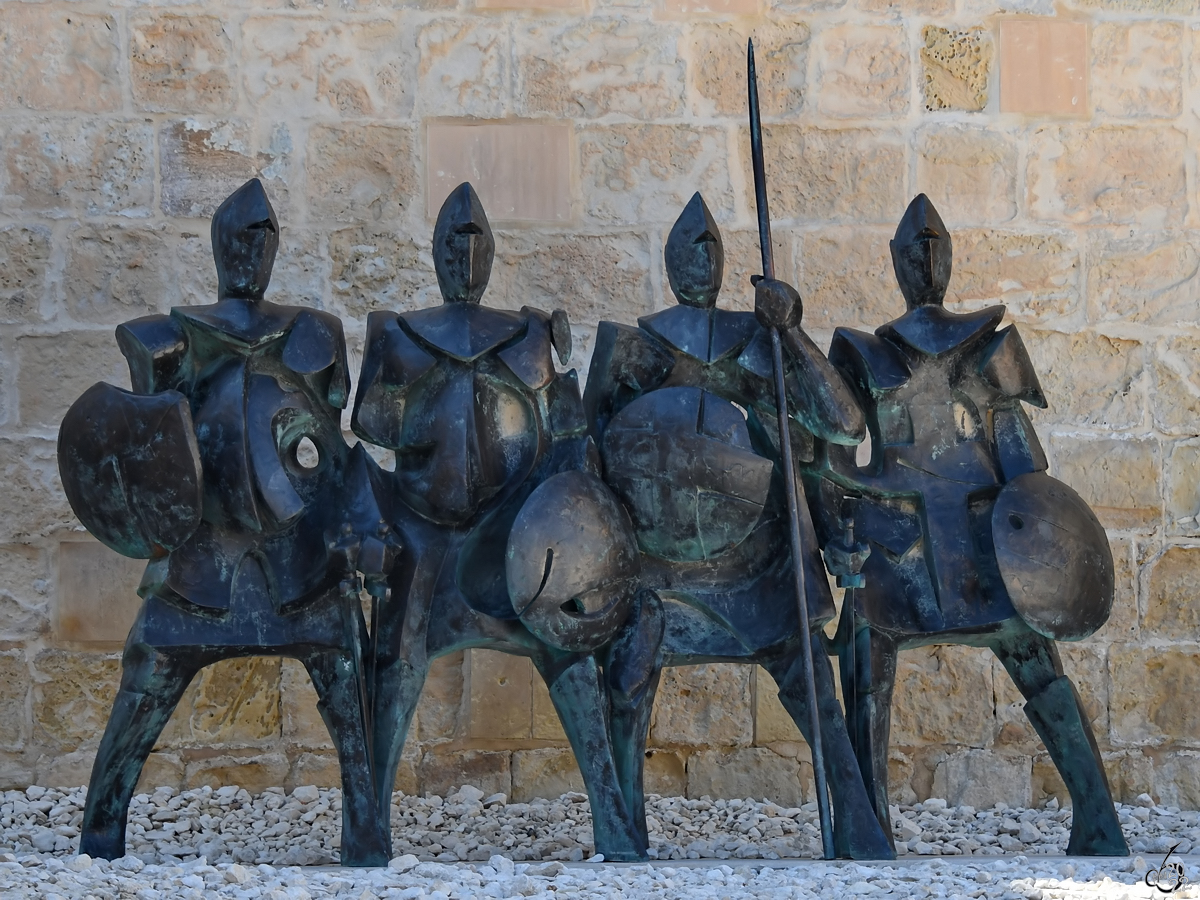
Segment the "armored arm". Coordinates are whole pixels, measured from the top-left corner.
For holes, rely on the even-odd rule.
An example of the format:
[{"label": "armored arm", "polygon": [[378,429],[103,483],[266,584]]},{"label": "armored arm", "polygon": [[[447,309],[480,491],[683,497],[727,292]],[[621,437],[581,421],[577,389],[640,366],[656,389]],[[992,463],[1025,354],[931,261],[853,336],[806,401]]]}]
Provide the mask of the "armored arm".
[{"label": "armored arm", "polygon": [[351,419],[352,431],[365,441],[391,449],[399,448],[404,406],[404,395],[416,381],[433,368],[436,362],[435,358],[418,345],[403,329],[396,314],[374,311],[368,318],[365,351]]},{"label": "armored arm", "polygon": [[996,333],[983,354],[978,370],[986,382],[1001,395],[993,407],[992,426],[995,449],[1005,482],[1023,474],[1047,470],[1048,463],[1031,421],[1022,406],[1022,401],[1043,409],[1047,404],[1025,347],[1015,327],[1011,325]]},{"label": "armored arm", "polygon": [[635,398],[661,385],[673,368],[674,358],[666,349],[641,329],[603,320],[599,325],[583,400],[589,431],[598,444],[610,419]]},{"label": "armored arm", "polygon": [[179,389],[186,374],[185,365],[189,347],[186,332],[172,316],[159,314],[134,319],[117,327],[116,336],[118,346],[128,363],[132,389],[137,394],[151,394],[166,390]]}]

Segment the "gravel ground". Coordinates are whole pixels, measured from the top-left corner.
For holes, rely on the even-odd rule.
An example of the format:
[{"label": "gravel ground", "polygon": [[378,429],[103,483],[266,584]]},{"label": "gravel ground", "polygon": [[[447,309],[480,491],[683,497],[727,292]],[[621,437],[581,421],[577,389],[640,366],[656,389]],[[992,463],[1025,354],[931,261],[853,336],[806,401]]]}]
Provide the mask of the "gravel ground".
[{"label": "gravel ground", "polygon": [[[1064,860],[1071,811],[1052,804],[1039,809],[949,807],[941,799],[892,809],[900,859],[896,864],[776,863],[820,855],[815,805],[786,810],[768,802],[651,797],[647,805],[653,853],[661,861],[651,866],[608,866],[593,855],[590,814],[584,794],[568,794],[556,800],[512,804],[466,785],[447,798],[395,795],[392,810],[395,859],[387,870],[299,869],[336,862],[340,828],[340,792],[310,786],[252,796],[235,787],[180,792],[165,788],[137,796],[131,806],[127,858],[111,863],[76,855],[85,789],[8,791],[0,799],[0,897],[185,898],[219,896],[255,898],[351,897],[453,900],[460,897],[572,896],[725,898],[890,893],[900,896],[1158,896],[1140,880],[1173,844],[1180,855],[1200,847],[1200,813],[1159,807],[1145,794],[1136,806],[1119,806],[1122,824],[1136,857],[1129,860]],[[1185,860],[1190,877],[1200,880],[1200,859]],[[1191,884],[1173,897],[1200,897]]]}]

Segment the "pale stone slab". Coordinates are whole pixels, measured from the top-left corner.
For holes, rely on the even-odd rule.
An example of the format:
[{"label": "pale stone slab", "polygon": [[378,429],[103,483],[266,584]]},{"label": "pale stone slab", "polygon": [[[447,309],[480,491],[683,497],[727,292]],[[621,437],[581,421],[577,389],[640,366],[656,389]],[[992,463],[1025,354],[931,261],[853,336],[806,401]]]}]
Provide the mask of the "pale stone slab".
[{"label": "pale stone slab", "polygon": [[266,788],[280,786],[284,784],[290,769],[288,759],[282,752],[258,754],[238,755],[231,754],[187,761],[185,769],[184,788],[189,789],[207,785],[216,788],[227,786],[238,786],[253,794],[263,792]]},{"label": "pale stone slab", "polygon": [[510,753],[480,750],[465,750],[452,747],[440,746],[425,752],[417,769],[421,791],[446,797],[464,784],[468,784],[482,790],[486,796],[495,793],[511,794],[512,788]]},{"label": "pale stone slab", "polygon": [[644,793],[672,797],[686,795],[687,785],[686,761],[681,753],[663,750],[651,750],[646,753],[643,773]]},{"label": "pale stone slab", "polygon": [[419,39],[418,93],[422,108],[427,115],[449,115],[496,118],[510,113],[510,61],[513,57],[511,32],[505,21],[488,18],[463,19],[446,17],[433,20],[420,30]]},{"label": "pale stone slab", "polygon": [[[266,153],[255,153],[249,125],[241,121],[218,120],[205,122],[190,119],[163,124],[159,134],[160,167],[162,184],[161,208],[166,215],[190,218],[210,218],[223,200],[247,180],[258,175],[274,161]],[[277,206],[282,197],[276,197],[275,185],[269,185],[273,206]]]},{"label": "pale stone slab", "polygon": [[69,278],[64,279],[63,290],[66,307],[76,321],[116,325],[137,317],[167,312],[175,300],[176,236],[162,226],[133,228],[85,223],[71,230],[67,241]]},{"label": "pale stone slab", "polygon": [[[1009,134],[993,129],[957,125],[923,130],[917,136],[917,190],[928,195],[945,222],[952,227],[958,223],[977,224],[1008,221],[1017,214],[1017,148],[1015,140]],[[956,228],[951,234],[957,244],[958,232]]]},{"label": "pale stone slab", "polygon": [[1000,802],[1017,807],[1028,807],[1031,803],[1031,759],[1027,756],[1012,756],[988,750],[972,749],[952,754],[936,767],[933,784],[933,796],[945,799],[952,806],[970,805],[979,808],[989,808]]},{"label": "pale stone slab", "polygon": [[1200,343],[1191,337],[1179,336],[1159,339],[1151,355],[1154,378],[1150,394],[1153,419],[1156,427],[1164,432],[1191,436],[1197,432],[1196,424],[1200,417],[1200,377],[1195,366]]},{"label": "pale stone slab", "polygon": [[328,237],[328,250],[333,297],[339,312],[363,321],[369,312],[379,310],[399,312],[409,311],[441,302],[429,249],[418,245],[393,228],[359,225],[338,230]]},{"label": "pale stone slab", "polygon": [[1193,750],[1176,750],[1169,753],[1160,761],[1155,774],[1158,798],[1163,805],[1174,806],[1188,810],[1200,808],[1200,752]]},{"label": "pale stone slab", "polygon": [[1181,114],[1183,102],[1183,24],[1164,20],[1137,22],[1102,22],[1095,25],[1092,35],[1092,71],[1091,86],[1093,103],[1098,114],[1120,117],[1175,117]]},{"label": "pale stone slab", "polygon": [[478,9],[534,9],[574,11],[581,12],[586,9],[585,0],[476,0],[475,4]]},{"label": "pale stone slab", "polygon": [[232,74],[232,43],[220,18],[206,15],[144,14],[135,17],[130,24],[130,60],[133,98],[138,108],[156,112],[172,111],[191,114],[201,112],[219,113],[231,110],[236,100]]},{"label": "pale stone slab", "polygon": [[65,541],[58,544],[57,595],[54,610],[55,636],[64,641],[92,643],[123,642],[142,604],[137,592],[145,566],[144,561],[124,557],[100,543],[93,541]]},{"label": "pale stone slab", "polygon": [[894,747],[909,748],[929,744],[987,746],[994,736],[993,677],[990,652],[983,649],[952,645],[940,645],[907,650],[899,655],[892,708],[891,742]]},{"label": "pale stone slab", "polygon": [[35,738],[44,746],[48,744],[70,751],[77,749],[93,749],[99,744],[120,680],[120,660],[117,654],[81,653],[55,649],[42,651],[34,659],[33,710]]},{"label": "pale stone slab", "polygon": [[800,764],[795,760],[780,756],[765,748],[746,748],[732,751],[702,750],[692,753],[688,761],[688,778],[687,797],[698,798],[705,795],[715,798],[736,799],[765,799],[785,808],[801,806],[813,792],[811,785],[811,767]]},{"label": "pale stone slab", "polygon": [[50,631],[50,596],[52,584],[48,565],[48,555],[43,549],[27,544],[0,544],[0,641],[20,641],[33,639]]},{"label": "pale stone slab", "polygon": [[1200,534],[1200,452],[1200,440],[1194,439],[1171,441],[1165,448],[1164,476],[1165,486],[1165,511],[1169,530],[1176,534]]},{"label": "pale stone slab", "polygon": [[688,75],[692,91],[691,105],[697,114],[727,116],[739,121],[745,116],[747,97],[745,44],[748,37],[754,38],[760,105],[763,117],[769,120],[795,117],[804,107],[811,29],[804,22],[755,19],[747,22],[706,23],[694,25],[686,34],[685,45],[688,58]]},{"label": "pale stone slab", "polygon": [[1124,644],[1112,644],[1109,656],[1112,690],[1111,711],[1113,736],[1115,740],[1131,744],[1139,744],[1172,742],[1194,744],[1200,739],[1200,704],[1191,701],[1200,694],[1200,649],[1192,643],[1165,648]]},{"label": "pale stone slab", "polygon": [[0,9],[0,61],[0,105],[11,108],[97,112],[118,110],[121,105],[119,24],[113,15],[84,12],[49,4],[10,3]]},{"label": "pale stone slab", "polygon": [[1119,339],[1088,331],[1069,333],[1022,328],[1020,332],[1049,405],[1046,411],[1026,407],[1036,424],[1065,423],[1095,426],[1108,429],[1129,428],[1142,423],[1145,410],[1148,377],[1145,371],[1145,350],[1140,342]]},{"label": "pale stone slab", "polygon": [[799,235],[796,255],[800,271],[798,287],[804,302],[804,324],[806,328],[826,331],[845,326],[870,331],[904,313],[904,302],[896,284],[888,245],[894,231],[884,228],[859,227],[836,225],[804,232]]},{"label": "pale stone slab", "polygon": [[42,226],[20,226],[10,225],[0,229],[0,324],[33,323],[43,320],[43,299],[51,251],[51,230]]},{"label": "pale stone slab", "polygon": [[903,115],[910,106],[910,65],[906,31],[899,26],[838,25],[821,31],[817,42],[819,49],[817,72],[819,110],[826,115],[841,118],[882,118]]},{"label": "pale stone slab", "polygon": [[1141,232],[1131,237],[1127,229],[1095,232],[1087,247],[1088,268],[1087,273],[1089,311],[1095,320],[1103,322],[1127,321],[1131,323],[1174,329],[1193,327],[1200,324],[1200,306],[1195,301],[1200,285],[1200,236],[1190,231]]},{"label": "pale stone slab", "polygon": [[182,788],[185,772],[184,764],[179,754],[163,752],[152,752],[144,764],[134,793],[151,793],[158,787],[166,786],[176,789]]},{"label": "pale stone slab", "polygon": [[[752,16],[761,15],[762,0],[661,0],[663,12],[670,17],[679,16],[706,15]],[[767,44],[765,38],[762,43]]]},{"label": "pale stone slab", "polygon": [[63,416],[71,404],[96,381],[104,380],[121,387],[128,386],[128,368],[111,334],[106,331],[69,331],[51,335],[26,335],[17,339],[19,412],[22,425],[28,428],[40,427],[57,431]]},{"label": "pale stone slab", "polygon": [[754,744],[760,746],[781,742],[800,742],[804,739],[794,721],[779,699],[777,685],[766,671],[760,668],[755,673],[755,721]]},{"label": "pale stone slab", "polygon": [[1151,563],[1146,572],[1146,610],[1143,628],[1148,635],[1175,640],[1194,640],[1200,633],[1200,605],[1196,602],[1200,592],[1200,548],[1175,546],[1167,548],[1162,555]]},{"label": "pale stone slab", "polygon": [[6,724],[0,731],[0,750],[18,750],[23,747],[30,733],[30,724],[27,703],[30,686],[30,673],[23,649],[0,652],[0,720]]},{"label": "pale stone slab", "polygon": [[466,655],[464,651],[458,651],[435,659],[431,662],[415,715],[417,723],[415,734],[422,741],[452,738],[458,735],[464,712],[465,663]]},{"label": "pale stone slab", "polygon": [[1049,447],[1052,459],[1051,473],[1074,488],[1091,507],[1106,527],[1115,528],[1145,527],[1160,521],[1161,446],[1157,440],[1140,438],[1117,439],[1097,438],[1082,442],[1077,435],[1053,435]]},{"label": "pale stone slab", "polygon": [[38,438],[0,438],[0,508],[6,511],[0,519],[0,540],[7,542],[25,540],[79,524],[65,499],[58,472],[56,441]]},{"label": "pale stone slab", "polygon": [[555,799],[567,792],[582,792],[586,790],[579,768],[571,750],[547,748],[530,750],[514,751],[512,761],[512,801],[525,802],[537,798]]},{"label": "pale stone slab", "polygon": [[1044,17],[1004,17],[1000,23],[1000,111],[1033,115],[1088,115],[1087,85],[1088,63],[1087,23],[1083,21]]},{"label": "pale stone slab", "polygon": [[414,155],[414,134],[408,127],[343,123],[312,126],[307,145],[307,166],[310,214],[328,220],[358,224],[393,220],[419,200]]},{"label": "pale stone slab", "polygon": [[[992,228],[958,228],[953,230],[954,264],[948,297],[970,308],[979,308],[996,304],[1005,304],[1007,317],[1015,321],[1047,322],[1069,314],[1083,305],[1080,289],[1082,264],[1078,237],[1072,232],[1064,230],[1032,232]],[[1061,401],[1057,396],[1050,396],[1053,405]]]},{"label": "pale stone slab", "polygon": [[317,707],[318,697],[305,667],[297,660],[284,658],[281,662],[279,685],[280,712],[282,736],[289,744],[301,748],[315,750],[332,750],[334,746]]},{"label": "pale stone slab", "polygon": [[491,222],[561,223],[569,221],[572,214],[571,167],[571,127],[567,124],[528,123],[428,124],[426,132],[426,213],[431,218],[435,217],[446,197],[460,182],[470,182],[478,194]]},{"label": "pale stone slab", "polygon": [[484,649],[474,649],[469,652],[466,679],[470,705],[468,717],[467,735],[472,738],[495,740],[528,740],[531,735],[532,709],[532,666],[528,658]]},{"label": "pale stone slab", "polygon": [[341,775],[336,753],[303,753],[296,758],[289,781],[295,785],[313,785],[319,788],[341,788]]},{"label": "pale stone slab", "polygon": [[533,694],[532,723],[532,736],[533,740],[548,742],[554,744],[566,744],[567,737],[544,680],[535,672],[532,681]]},{"label": "pale stone slab", "polygon": [[656,698],[651,727],[651,745],[662,746],[723,747],[750,745],[753,740],[753,706],[750,685],[750,665],[713,664],[673,667],[664,670]]},{"label": "pale stone slab", "polygon": [[925,108],[930,111],[949,109],[971,111],[982,111],[988,104],[988,85],[994,49],[990,34],[982,28],[955,30],[929,25],[922,30],[923,45],[920,50]]}]

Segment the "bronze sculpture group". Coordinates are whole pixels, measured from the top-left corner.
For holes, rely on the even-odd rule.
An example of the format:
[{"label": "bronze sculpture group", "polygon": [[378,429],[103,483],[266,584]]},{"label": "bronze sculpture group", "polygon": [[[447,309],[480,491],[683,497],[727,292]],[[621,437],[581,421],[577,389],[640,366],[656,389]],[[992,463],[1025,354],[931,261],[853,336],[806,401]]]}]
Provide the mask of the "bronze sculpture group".
[{"label": "bronze sculpture group", "polygon": [[[547,685],[590,794],[596,849],[611,861],[647,858],[642,774],[651,710],[662,667],[717,660],[760,663],[778,683],[780,699],[813,748],[826,857],[894,857],[887,798],[888,719],[898,651],[948,641],[991,647],[1027,699],[1026,712],[1067,784],[1075,809],[1069,853],[1108,855],[1127,853],[1087,715],[1060,664],[1054,640],[1083,638],[1104,623],[1113,598],[1112,562],[1102,527],[1074,491],[1046,475],[1046,460],[1021,403],[1046,404],[1016,329],[998,329],[1003,307],[956,315],[942,305],[951,267],[951,237],[924,194],[907,208],[891,246],[895,272],[908,312],[871,335],[839,328],[827,358],[803,330],[800,296],[773,276],[753,76],[751,109],[765,276],[757,278],[754,314],[719,309],[724,258],[720,231],[699,193],[685,207],[665,244],[666,273],[677,304],[632,324],[601,322],[585,390],[555,366],[571,358],[571,331],[565,313],[482,305],[496,245],[479,199],[468,183],[451,192],[434,225],[433,259],[443,304],[411,313],[371,313],[350,423],[362,441],[395,451],[394,472],[342,438],[339,413],[351,401],[342,324],[329,313],[265,301],[280,230],[261,183],[251,180],[220,205],[211,227],[220,290],[216,302],[122,324],[116,336],[130,367],[132,392],[99,383],[74,403],[59,432],[60,467],[70,504],[95,536],[122,554],[150,560],[139,592],[145,601],[125,647],[122,682],[91,776],[79,850],[108,858],[123,856],[126,812],[143,763],[193,676],[218,658],[269,654],[296,657],[307,667],[340,759],[343,789],[343,865],[386,864],[394,774],[431,659],[465,647],[484,647],[529,657]],[[832,645],[821,631],[835,615],[826,569],[848,590]],[[846,714],[837,699],[827,645],[838,657]],[[857,466],[854,447],[870,432],[872,460]]]}]

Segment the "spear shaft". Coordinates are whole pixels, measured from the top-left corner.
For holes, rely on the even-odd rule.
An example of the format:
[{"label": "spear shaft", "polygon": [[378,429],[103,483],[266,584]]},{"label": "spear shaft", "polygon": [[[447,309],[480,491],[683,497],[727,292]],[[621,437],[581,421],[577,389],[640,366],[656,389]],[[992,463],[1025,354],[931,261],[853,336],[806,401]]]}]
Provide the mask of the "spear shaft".
[{"label": "spear shaft", "polygon": [[[790,523],[790,542],[801,635],[800,646],[805,675],[811,749],[824,859],[835,858],[832,823],[816,693],[812,640],[807,602],[806,575],[801,541],[800,506],[804,499],[802,486],[796,479],[788,416],[783,349],[779,328],[771,327],[771,338],[781,457],[783,465]],[[748,43],[748,91],[752,160],[763,276],[774,279],[773,255],[766,187],[761,125],[753,43],[751,39]]]}]

